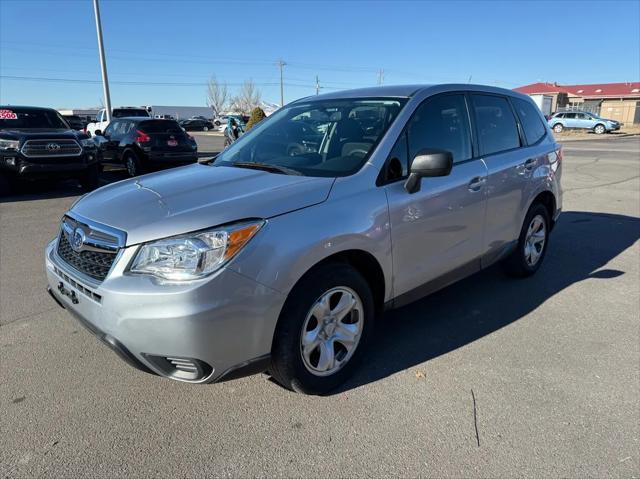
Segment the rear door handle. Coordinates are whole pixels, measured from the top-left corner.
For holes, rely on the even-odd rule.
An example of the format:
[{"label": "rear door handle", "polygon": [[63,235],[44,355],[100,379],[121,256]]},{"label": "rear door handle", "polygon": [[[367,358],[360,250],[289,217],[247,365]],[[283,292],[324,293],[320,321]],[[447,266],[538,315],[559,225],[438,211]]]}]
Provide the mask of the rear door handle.
[{"label": "rear door handle", "polygon": [[479,177],[475,177],[469,182],[468,186],[468,190],[472,192],[476,192],[482,189],[483,186],[486,181],[486,177],[482,177],[478,176]]}]

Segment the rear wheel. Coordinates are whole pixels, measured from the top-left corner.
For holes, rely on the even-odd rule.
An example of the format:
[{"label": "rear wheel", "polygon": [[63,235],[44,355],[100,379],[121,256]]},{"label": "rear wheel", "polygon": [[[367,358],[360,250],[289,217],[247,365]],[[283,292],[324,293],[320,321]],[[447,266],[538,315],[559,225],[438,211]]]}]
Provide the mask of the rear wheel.
[{"label": "rear wheel", "polygon": [[540,203],[533,204],[527,214],[523,224],[516,248],[505,261],[504,265],[508,274],[518,277],[524,277],[533,275],[540,267],[546,254],[549,236],[549,229],[550,221],[549,214],[545,206]]},{"label": "rear wheel", "polygon": [[348,265],[340,263],[330,263],[321,266],[311,272],[293,289],[281,314],[274,338],[270,371],[275,380],[289,389],[308,394],[321,394],[330,391],[345,381],[353,372],[365,351],[373,330],[375,314],[373,296],[366,280],[355,270]]},{"label": "rear wheel", "polygon": [[562,132],[564,128],[562,124],[558,123],[557,124],[553,126],[553,131],[556,133],[560,133]]},{"label": "rear wheel", "polygon": [[599,135],[605,133],[606,131],[606,130],[605,126],[601,124],[597,124],[594,128],[594,132]]},{"label": "rear wheel", "polygon": [[206,126],[204,126],[203,129],[204,132],[206,132],[210,129]]},{"label": "rear wheel", "polygon": [[124,159],[124,163],[128,173],[130,177],[134,177],[140,175],[142,172],[142,170],[138,156],[132,151],[129,151],[125,153]]}]

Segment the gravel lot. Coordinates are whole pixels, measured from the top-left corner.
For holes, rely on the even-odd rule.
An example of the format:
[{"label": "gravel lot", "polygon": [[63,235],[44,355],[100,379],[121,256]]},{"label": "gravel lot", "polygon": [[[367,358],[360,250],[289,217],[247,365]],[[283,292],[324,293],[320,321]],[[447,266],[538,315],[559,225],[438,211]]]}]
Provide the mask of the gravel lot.
[{"label": "gravel lot", "polygon": [[[534,278],[517,281],[508,279],[495,267],[384,317],[367,365],[343,389],[328,397],[307,397],[287,392],[262,375],[215,385],[193,386],[146,375],[127,366],[62,310],[46,295],[42,253],[46,242],[55,235],[60,216],[76,198],[77,188],[66,184],[51,192],[34,192],[0,201],[0,477],[50,477],[325,476],[546,477],[640,476],[640,138],[604,138],[566,144],[564,162],[565,211],[553,235],[544,266]],[[215,150],[220,137],[197,135],[202,149]]]}]

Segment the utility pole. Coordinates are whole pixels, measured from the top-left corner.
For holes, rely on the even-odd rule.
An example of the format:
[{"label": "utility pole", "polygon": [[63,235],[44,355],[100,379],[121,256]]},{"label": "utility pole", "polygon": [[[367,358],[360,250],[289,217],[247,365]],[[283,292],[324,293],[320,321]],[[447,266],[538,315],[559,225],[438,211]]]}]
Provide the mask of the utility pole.
[{"label": "utility pole", "polygon": [[382,85],[384,82],[384,69],[380,69],[378,72],[378,85]]},{"label": "utility pole", "polygon": [[105,102],[105,106],[107,122],[111,122],[111,116],[112,112],[109,88],[107,70],[105,57],[100,13],[98,0],[93,0],[97,35],[99,50],[103,86],[103,90]]},{"label": "utility pole", "polygon": [[277,64],[279,66],[280,70],[280,91],[281,103],[281,107],[284,106],[284,97],[283,76],[283,69],[286,64],[282,59],[280,59]]},{"label": "utility pole", "polygon": [[316,95],[319,95],[319,92],[320,88],[318,76],[316,74],[315,80],[316,78]]}]

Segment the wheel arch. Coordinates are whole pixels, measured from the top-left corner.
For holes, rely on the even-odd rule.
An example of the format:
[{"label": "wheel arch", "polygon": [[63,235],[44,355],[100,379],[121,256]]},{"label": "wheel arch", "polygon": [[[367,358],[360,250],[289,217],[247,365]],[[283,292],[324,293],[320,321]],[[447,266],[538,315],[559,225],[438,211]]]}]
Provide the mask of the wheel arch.
[{"label": "wheel arch", "polygon": [[547,210],[551,222],[550,227],[550,231],[555,225],[554,217],[556,212],[557,206],[555,195],[549,190],[544,190],[536,195],[533,200],[529,206],[528,210],[534,205],[539,203],[543,205]]}]

